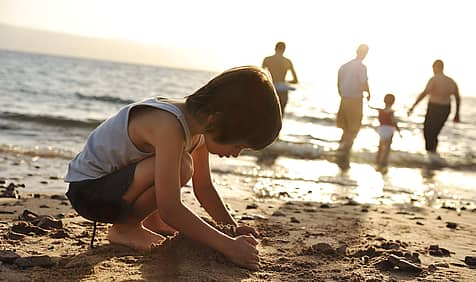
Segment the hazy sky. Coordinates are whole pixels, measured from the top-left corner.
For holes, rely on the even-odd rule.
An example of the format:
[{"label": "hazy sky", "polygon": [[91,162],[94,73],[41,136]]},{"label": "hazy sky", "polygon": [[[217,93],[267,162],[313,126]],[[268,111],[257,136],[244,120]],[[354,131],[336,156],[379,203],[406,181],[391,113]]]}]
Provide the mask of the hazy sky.
[{"label": "hazy sky", "polygon": [[[365,62],[369,69],[369,79],[391,88],[398,84],[403,91],[421,91],[431,74],[431,63],[438,58],[444,59],[447,74],[453,76],[463,90],[476,94],[472,76],[474,72],[476,43],[472,39],[476,22],[472,1],[404,0],[389,1],[381,0],[312,1],[306,0],[243,0],[237,1],[215,0],[170,0],[166,1],[124,0],[0,0],[0,21],[7,24],[89,36],[126,39],[176,48],[190,48],[190,52],[199,51],[197,57],[203,65],[203,69],[218,70],[238,65],[251,64],[260,65],[263,57],[273,53],[275,41],[285,41],[288,47],[285,55],[292,59],[299,76],[305,80],[313,80],[317,83],[329,80],[335,81],[336,71],[341,64],[354,57],[357,44],[366,43],[371,47]],[[412,85],[406,89],[401,84]]]}]

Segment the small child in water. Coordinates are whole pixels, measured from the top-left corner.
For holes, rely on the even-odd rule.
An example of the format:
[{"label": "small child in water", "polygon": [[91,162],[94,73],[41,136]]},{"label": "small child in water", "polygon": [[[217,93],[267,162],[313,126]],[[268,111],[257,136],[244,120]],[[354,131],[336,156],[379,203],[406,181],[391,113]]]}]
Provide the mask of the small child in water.
[{"label": "small child in water", "polygon": [[373,109],[378,110],[378,117],[380,124],[378,131],[380,138],[378,150],[376,160],[379,171],[386,171],[390,151],[395,128],[399,133],[401,137],[400,129],[397,124],[394,117],[394,112],[392,108],[395,101],[395,96],[392,94],[385,94],[384,99],[385,106],[384,109],[368,106]]}]

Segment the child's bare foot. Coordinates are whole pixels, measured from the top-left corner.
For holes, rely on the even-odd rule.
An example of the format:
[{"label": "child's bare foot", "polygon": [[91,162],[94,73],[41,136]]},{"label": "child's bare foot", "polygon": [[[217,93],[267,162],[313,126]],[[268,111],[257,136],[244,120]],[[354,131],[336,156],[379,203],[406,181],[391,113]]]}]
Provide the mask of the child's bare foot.
[{"label": "child's bare foot", "polygon": [[170,235],[174,235],[178,231],[164,222],[161,218],[159,213],[158,212],[154,212],[143,221],[143,225],[147,228],[154,232],[162,234]]},{"label": "child's bare foot", "polygon": [[164,237],[143,227],[141,224],[137,225],[115,224],[109,229],[107,238],[111,243],[123,245],[130,247],[137,250],[146,251],[151,249],[154,244],[159,244],[165,240]]}]

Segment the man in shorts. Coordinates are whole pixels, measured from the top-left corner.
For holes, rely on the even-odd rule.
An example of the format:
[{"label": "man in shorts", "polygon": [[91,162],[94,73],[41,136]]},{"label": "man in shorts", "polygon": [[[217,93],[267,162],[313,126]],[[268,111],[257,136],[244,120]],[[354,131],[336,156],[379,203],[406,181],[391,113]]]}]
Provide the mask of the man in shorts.
[{"label": "man in shorts", "polygon": [[453,122],[460,122],[460,103],[461,101],[458,86],[454,80],[444,74],[444,64],[442,60],[435,60],[432,66],[434,75],[428,82],[424,90],[419,95],[414,103],[408,111],[408,116],[412,113],[417,104],[427,96],[429,97],[424,123],[424,130],[425,148],[427,152],[429,160],[431,164],[444,165],[445,161],[441,158],[437,152],[438,137],[448,118],[451,110],[451,97],[454,96],[456,107]]},{"label": "man in shorts", "polygon": [[341,66],[338,72],[338,91],[341,98],[340,104],[336,119],[337,127],[342,128],[342,135],[339,144],[337,164],[343,169],[349,168],[350,153],[354,141],[360,129],[362,120],[363,92],[368,92],[367,100],[370,100],[370,93],[368,83],[367,70],[366,66],[362,63],[368,52],[368,46],[362,43],[357,49],[355,58]]},{"label": "man in shorts", "polygon": [[[285,110],[288,100],[288,92],[294,88],[289,86],[289,84],[298,84],[298,79],[292,61],[283,55],[287,45],[283,42],[277,42],[275,46],[275,54],[271,56],[265,57],[262,63],[262,67],[268,70],[271,75],[279,98],[281,109],[282,114],[284,117]],[[289,70],[292,76],[292,80],[286,81],[286,76]]]}]

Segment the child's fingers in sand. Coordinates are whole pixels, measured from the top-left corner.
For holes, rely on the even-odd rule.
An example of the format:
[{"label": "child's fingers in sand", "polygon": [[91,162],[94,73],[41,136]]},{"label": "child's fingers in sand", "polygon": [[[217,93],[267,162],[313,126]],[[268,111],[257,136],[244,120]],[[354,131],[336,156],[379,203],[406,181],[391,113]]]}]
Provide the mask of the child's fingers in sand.
[{"label": "child's fingers in sand", "polygon": [[259,259],[258,255],[258,251],[255,245],[256,240],[251,236],[242,235],[234,238],[226,255],[232,262],[240,266],[251,269],[255,269],[258,265]]},{"label": "child's fingers in sand", "polygon": [[238,226],[236,229],[236,233],[239,235],[252,235],[256,237],[260,236],[259,235],[257,231],[253,228],[252,227],[243,225],[244,226]]},{"label": "child's fingers in sand", "polygon": [[248,242],[254,246],[255,246],[259,243],[256,238],[252,237],[254,236],[247,235],[243,235],[243,236],[246,240]]}]

